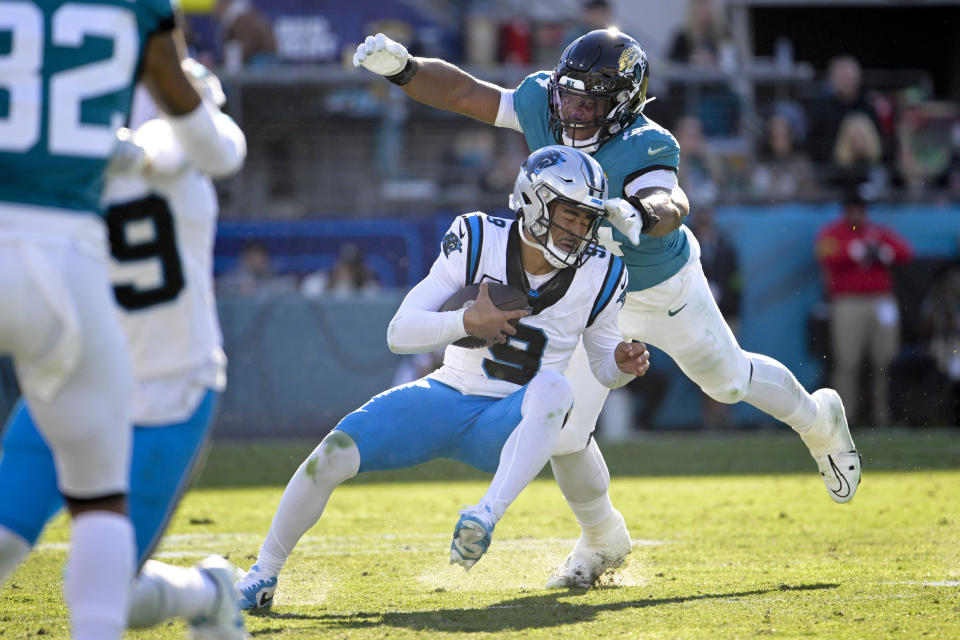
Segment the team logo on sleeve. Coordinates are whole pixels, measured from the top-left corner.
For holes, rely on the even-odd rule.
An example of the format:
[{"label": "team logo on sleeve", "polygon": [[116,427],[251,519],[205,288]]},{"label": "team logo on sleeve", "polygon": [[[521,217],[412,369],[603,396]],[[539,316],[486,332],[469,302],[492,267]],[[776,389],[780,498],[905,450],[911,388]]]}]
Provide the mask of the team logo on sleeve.
[{"label": "team logo on sleeve", "polygon": [[462,243],[460,237],[455,233],[451,231],[445,235],[442,241],[442,247],[445,257],[448,257],[453,251],[462,252]]}]

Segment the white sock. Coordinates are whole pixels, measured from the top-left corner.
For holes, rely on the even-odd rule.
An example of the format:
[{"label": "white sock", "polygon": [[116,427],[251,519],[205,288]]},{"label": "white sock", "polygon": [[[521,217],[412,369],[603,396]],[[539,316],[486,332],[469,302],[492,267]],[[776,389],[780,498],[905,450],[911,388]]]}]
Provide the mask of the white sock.
[{"label": "white sock", "polygon": [[319,520],[334,489],[344,481],[356,475],[360,464],[359,452],[352,440],[344,432],[334,431],[325,438],[300,466],[288,483],[259,553],[257,563],[263,573],[274,576],[279,574],[293,549],[303,535]]},{"label": "white sock", "polygon": [[5,580],[17,567],[24,560],[31,550],[31,546],[24,538],[3,526],[0,526],[0,586]]},{"label": "white sock", "polygon": [[509,506],[519,494],[537,475],[549,459],[558,438],[564,419],[573,401],[572,388],[562,375],[552,372],[542,372],[531,381],[525,393],[521,411],[523,418],[508,438],[501,451],[500,462],[490,486],[478,505],[489,507],[495,522],[500,520]]},{"label": "white sock", "polygon": [[153,626],[174,617],[182,617],[188,621],[199,618],[209,613],[217,602],[217,585],[201,571],[195,567],[188,568],[169,565],[148,559],[133,586],[129,614],[128,624],[130,628],[143,628]]},{"label": "white sock", "polygon": [[800,434],[808,432],[815,422],[818,410],[815,400],[799,383],[793,375],[784,365],[773,359],[760,354],[747,353],[752,363],[752,376],[747,395],[742,399],[747,403],[784,422]]},{"label": "white sock", "polygon": [[614,510],[608,491],[611,476],[596,441],[591,439],[587,447],[576,453],[551,458],[551,465],[557,482],[585,535],[591,537],[603,533],[607,523]]},{"label": "white sock", "polygon": [[134,529],[127,515],[106,511],[87,511],[73,517],[71,548],[64,579],[64,596],[70,610],[73,640],[120,640],[125,629],[131,584],[135,568],[135,551]]}]

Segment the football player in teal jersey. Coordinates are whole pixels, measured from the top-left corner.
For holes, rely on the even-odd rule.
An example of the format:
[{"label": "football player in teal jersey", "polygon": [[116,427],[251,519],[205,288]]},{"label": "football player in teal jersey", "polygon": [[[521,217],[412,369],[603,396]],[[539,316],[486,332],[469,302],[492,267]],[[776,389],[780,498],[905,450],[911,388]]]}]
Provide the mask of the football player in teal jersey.
[{"label": "football player in teal jersey", "polygon": [[[610,199],[600,238],[607,249],[622,257],[629,270],[629,288],[619,321],[625,336],[653,345],[666,352],[707,395],[725,404],[744,401],[785,422],[802,436],[817,464],[829,494],[837,503],[851,500],[860,480],[860,457],[853,444],[838,394],[828,388],[809,394],[782,364],[764,355],[742,351],[716,305],[699,262],[699,243],[682,223],[690,207],[677,181],[681,152],[672,134],[644,116],[650,67],[644,50],[634,38],[613,28],[589,32],[568,45],[555,69],[531,74],[514,90],[481,81],[443,60],[411,57],[404,46],[380,34],[368,37],[357,49],[353,63],[385,77],[419,102],[523,133],[530,151],[559,142],[591,153],[608,175]],[[580,350],[566,372],[576,388],[576,402],[551,462],[558,483],[581,525],[582,535],[573,551],[548,581],[548,586],[588,586],[607,568],[623,561],[628,534],[608,497],[609,475],[599,449],[590,437],[607,392],[590,374]]]},{"label": "football player in teal jersey", "polygon": [[[204,104],[181,68],[182,36],[175,26],[171,0],[0,0],[0,40],[10,44],[0,51],[0,92],[6,95],[0,111],[0,308],[11,311],[0,314],[0,354],[12,356],[25,402],[53,456],[57,486],[72,517],[71,551],[64,579],[64,596],[70,610],[73,639],[119,639],[126,627],[136,560],[134,533],[127,512],[130,467],[132,376],[129,352],[117,319],[107,267],[107,234],[99,201],[108,162],[147,169],[158,160],[127,139],[118,144],[117,130],[127,119],[138,74],[150,89],[191,161],[214,176],[232,171],[238,152],[235,123]],[[232,587],[232,568],[224,561],[212,561],[194,572],[191,595],[205,603],[197,630],[212,637],[241,638],[244,634]],[[7,532],[0,544],[0,576],[7,575],[23,556],[23,543]],[[0,499],[8,507],[9,494]]]}]

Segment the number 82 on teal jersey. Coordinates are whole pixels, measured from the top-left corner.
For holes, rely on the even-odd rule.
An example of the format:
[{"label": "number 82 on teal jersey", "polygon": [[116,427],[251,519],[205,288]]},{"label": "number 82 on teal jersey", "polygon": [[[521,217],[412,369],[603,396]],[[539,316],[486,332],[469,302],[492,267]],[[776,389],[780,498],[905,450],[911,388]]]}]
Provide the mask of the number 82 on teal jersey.
[{"label": "number 82 on teal jersey", "polygon": [[103,172],[113,145],[116,130],[126,122],[143,47],[153,33],[173,27],[172,7],[169,0],[100,0],[96,2],[52,0],[0,0],[0,201],[85,212],[98,212]]}]

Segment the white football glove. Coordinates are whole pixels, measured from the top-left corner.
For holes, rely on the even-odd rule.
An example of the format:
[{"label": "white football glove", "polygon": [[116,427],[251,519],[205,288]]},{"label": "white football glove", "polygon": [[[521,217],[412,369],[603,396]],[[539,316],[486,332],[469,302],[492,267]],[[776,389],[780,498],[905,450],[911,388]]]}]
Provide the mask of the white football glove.
[{"label": "white football glove", "polygon": [[108,177],[123,174],[134,174],[142,172],[149,164],[149,160],[146,150],[134,141],[134,132],[124,126],[116,132],[115,141],[105,173]]},{"label": "white football glove", "polygon": [[125,127],[118,130],[114,147],[106,171],[108,177],[123,175],[140,175],[148,177],[170,177],[184,170],[188,163],[185,153],[177,140],[172,128],[168,121],[162,118],[155,118],[144,123],[135,132]]},{"label": "white football glove", "polygon": [[390,76],[400,73],[405,67],[409,58],[408,50],[401,44],[392,40],[381,33],[374,36],[368,36],[363,43],[359,45],[353,59],[354,67],[363,67],[374,73],[384,76]]},{"label": "white football glove", "polygon": [[[643,232],[645,220],[633,205],[621,198],[611,198],[604,202],[607,218],[611,225],[625,235],[633,245],[638,244],[640,236]],[[647,227],[655,225],[660,219],[653,215]]]}]

